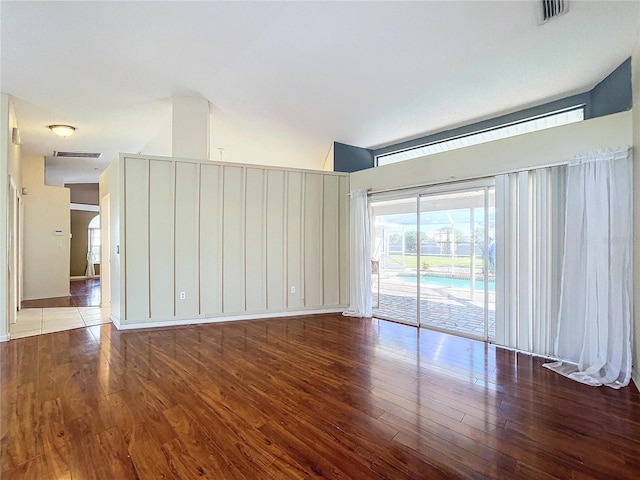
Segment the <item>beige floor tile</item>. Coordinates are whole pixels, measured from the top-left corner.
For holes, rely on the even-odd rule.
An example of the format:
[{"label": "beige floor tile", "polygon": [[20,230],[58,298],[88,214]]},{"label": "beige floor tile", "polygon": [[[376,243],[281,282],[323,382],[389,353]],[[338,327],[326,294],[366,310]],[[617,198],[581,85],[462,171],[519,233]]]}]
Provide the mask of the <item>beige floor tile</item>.
[{"label": "beige floor tile", "polygon": [[48,316],[62,314],[68,314],[70,313],[79,314],[78,308],[76,307],[56,307],[54,308],[44,308],[43,311],[43,316]]},{"label": "beige floor tile", "polygon": [[78,311],[78,307],[50,307],[52,308],[47,308],[43,309],[43,313],[46,315],[48,313],[63,313],[72,312],[70,311],[76,312]]},{"label": "beige floor tile", "polygon": [[36,329],[38,330],[31,330],[13,333],[11,331],[10,336],[12,340],[15,339],[33,336],[42,334],[41,333],[41,329]]},{"label": "beige floor tile", "polygon": [[31,318],[27,317],[29,318],[18,318],[16,323],[10,325],[31,325],[33,329],[34,327],[32,326],[37,325],[41,325],[42,323],[42,319],[40,318],[35,317]]},{"label": "beige floor tile", "polygon": [[45,319],[43,321],[43,325],[61,324],[68,323],[75,323],[73,324],[79,323],[83,324],[84,323],[80,314],[75,316],[71,316],[55,318]]},{"label": "beige floor tile", "polygon": [[83,322],[80,323],[76,322],[51,322],[43,324],[42,333],[50,333],[60,331],[68,330],[77,328],[81,328],[85,326]]},{"label": "beige floor tile", "polygon": [[68,319],[82,320],[82,316],[77,312],[70,312],[66,313],[62,313],[48,314],[45,313],[43,317],[43,323],[50,321],[54,321]]},{"label": "beige floor tile", "polygon": [[43,321],[42,328],[50,328],[57,325],[63,325],[68,324],[84,326],[85,324],[81,317],[67,318],[52,319],[48,321]]},{"label": "beige floor tile", "polygon": [[32,320],[41,320],[43,316],[43,309],[39,308],[34,309],[23,309],[17,312],[17,318],[19,322],[23,320],[27,321]]},{"label": "beige floor tile", "polygon": [[42,325],[41,321],[26,322],[20,321],[15,324],[10,324],[9,329],[10,332],[13,333],[29,331],[36,330],[36,329],[40,330]]}]

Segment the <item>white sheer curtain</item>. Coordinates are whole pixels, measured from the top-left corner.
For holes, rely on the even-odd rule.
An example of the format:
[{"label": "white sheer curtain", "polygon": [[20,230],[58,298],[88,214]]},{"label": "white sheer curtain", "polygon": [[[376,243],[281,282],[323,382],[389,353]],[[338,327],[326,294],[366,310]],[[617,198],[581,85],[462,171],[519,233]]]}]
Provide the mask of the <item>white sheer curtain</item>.
[{"label": "white sheer curtain", "polygon": [[342,315],[358,317],[370,317],[372,313],[371,268],[371,246],[369,212],[367,193],[365,189],[351,191],[350,206],[351,237],[350,244],[350,308]]},{"label": "white sheer curtain", "polygon": [[616,389],[629,384],[631,372],[632,252],[632,161],[630,148],[592,152],[574,158],[568,168],[565,243],[562,279],[562,294],[554,354],[565,361],[544,365],[549,368],[577,381],[593,386],[606,385]]},{"label": "white sheer curtain", "polygon": [[95,272],[93,260],[93,255],[91,251],[92,250],[89,250],[86,257],[87,259],[87,266],[85,272],[85,276],[91,277],[95,276]]},{"label": "white sheer curtain", "polygon": [[496,344],[533,353],[548,355],[552,353],[559,299],[561,266],[564,231],[564,207],[566,172],[566,166],[542,168],[496,176]]}]

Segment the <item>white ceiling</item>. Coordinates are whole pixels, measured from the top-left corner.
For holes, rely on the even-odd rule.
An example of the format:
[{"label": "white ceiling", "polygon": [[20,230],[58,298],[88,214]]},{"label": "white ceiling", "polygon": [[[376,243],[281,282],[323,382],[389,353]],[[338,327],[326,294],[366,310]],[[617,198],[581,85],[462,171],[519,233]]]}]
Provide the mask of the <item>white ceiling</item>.
[{"label": "white ceiling", "polygon": [[[321,168],[333,140],[371,148],[465,124],[589,90],[629,56],[640,32],[640,1],[571,1],[569,13],[539,27],[535,1],[493,2],[131,2],[12,2],[1,0],[0,90],[13,96],[25,154],[51,155],[54,150],[103,152],[103,158],[80,175],[71,174],[78,162],[57,161],[68,182],[88,182],[120,152],[170,155],[171,96],[200,95],[212,102],[211,133],[212,158],[218,159],[218,147],[225,148],[224,161]],[[77,126],[76,135],[65,139],[56,137],[45,127],[56,122]]]}]

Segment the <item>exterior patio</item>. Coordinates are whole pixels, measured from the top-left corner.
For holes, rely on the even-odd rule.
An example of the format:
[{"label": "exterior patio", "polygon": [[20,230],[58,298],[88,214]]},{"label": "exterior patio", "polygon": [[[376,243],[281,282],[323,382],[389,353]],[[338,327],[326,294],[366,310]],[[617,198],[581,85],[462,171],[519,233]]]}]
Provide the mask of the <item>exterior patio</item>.
[{"label": "exterior patio", "polygon": [[[420,325],[428,327],[433,327],[459,333],[463,335],[484,339],[485,335],[484,316],[484,290],[476,291],[472,302],[469,289],[420,284]],[[380,276],[374,273],[372,282],[373,304],[373,316],[413,324],[417,324],[417,288],[416,283],[410,283],[403,279],[407,276],[381,271]],[[488,307],[488,340],[495,339],[495,292],[489,292]]]}]

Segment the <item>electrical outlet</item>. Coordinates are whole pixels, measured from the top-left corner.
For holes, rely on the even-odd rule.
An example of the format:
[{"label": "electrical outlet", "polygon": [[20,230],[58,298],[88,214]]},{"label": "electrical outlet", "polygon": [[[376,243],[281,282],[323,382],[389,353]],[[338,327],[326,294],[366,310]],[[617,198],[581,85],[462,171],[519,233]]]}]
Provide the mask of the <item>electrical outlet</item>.
[{"label": "electrical outlet", "polygon": [[180,292],[179,296],[180,300],[185,300],[186,298],[186,292]]},{"label": "electrical outlet", "polygon": [[296,292],[296,288],[295,286],[291,286],[290,288],[290,292],[291,294],[295,294]]}]

